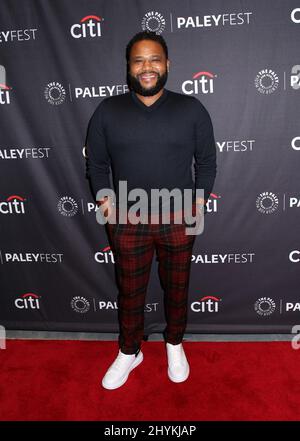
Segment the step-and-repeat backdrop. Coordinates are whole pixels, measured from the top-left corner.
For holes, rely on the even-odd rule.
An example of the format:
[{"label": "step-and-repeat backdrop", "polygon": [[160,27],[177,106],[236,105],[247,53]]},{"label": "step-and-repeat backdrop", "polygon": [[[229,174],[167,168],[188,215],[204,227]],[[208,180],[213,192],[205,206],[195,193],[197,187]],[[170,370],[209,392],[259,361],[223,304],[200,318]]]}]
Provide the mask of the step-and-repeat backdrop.
[{"label": "step-and-repeat backdrop", "polygon": [[[208,203],[204,233],[195,239],[189,290],[189,311],[187,332],[198,333],[289,333],[294,325],[300,324],[300,259],[299,222],[300,202],[299,179],[300,151],[300,62],[299,53],[300,31],[300,0],[209,0],[204,1],[80,0],[2,0],[0,10],[0,109],[1,115],[0,172],[0,267],[1,271],[0,324],[8,329],[31,330],[117,332],[117,291],[114,256],[110,248],[105,227],[96,222],[96,206],[86,171],[86,137],[89,120],[102,99],[127,92],[125,46],[134,34],[144,29],[160,33],[168,43],[171,66],[166,88],[198,98],[210,113],[213,123],[217,149],[218,174]],[[154,257],[145,308],[145,333],[161,332],[165,326],[163,295],[157,272],[158,261]]]}]

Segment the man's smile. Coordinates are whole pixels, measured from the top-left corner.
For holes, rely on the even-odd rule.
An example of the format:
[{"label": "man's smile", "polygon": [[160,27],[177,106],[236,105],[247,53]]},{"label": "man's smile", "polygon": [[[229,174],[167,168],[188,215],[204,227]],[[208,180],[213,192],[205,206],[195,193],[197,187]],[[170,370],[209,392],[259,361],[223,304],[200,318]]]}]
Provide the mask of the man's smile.
[{"label": "man's smile", "polygon": [[140,80],[147,82],[153,81],[152,80],[157,78],[157,74],[155,73],[148,73],[146,74],[142,74],[139,76]]}]

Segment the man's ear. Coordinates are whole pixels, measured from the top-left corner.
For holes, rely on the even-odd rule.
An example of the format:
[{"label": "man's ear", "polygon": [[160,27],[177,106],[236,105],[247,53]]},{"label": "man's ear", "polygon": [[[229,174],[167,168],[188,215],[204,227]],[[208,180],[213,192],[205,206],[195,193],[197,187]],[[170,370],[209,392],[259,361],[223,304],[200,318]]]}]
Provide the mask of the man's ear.
[{"label": "man's ear", "polygon": [[168,59],[167,64],[167,72],[169,72],[170,68],[170,63]]}]

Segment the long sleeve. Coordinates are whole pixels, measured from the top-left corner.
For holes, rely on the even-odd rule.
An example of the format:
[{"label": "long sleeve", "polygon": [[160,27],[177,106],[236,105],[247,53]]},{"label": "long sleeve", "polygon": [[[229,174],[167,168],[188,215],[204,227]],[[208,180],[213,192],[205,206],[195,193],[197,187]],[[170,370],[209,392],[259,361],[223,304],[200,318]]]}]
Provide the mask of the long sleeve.
[{"label": "long sleeve", "polygon": [[216,155],[216,148],[212,123],[209,113],[203,105],[195,98],[198,102],[198,107],[200,111],[197,112],[198,118],[196,125],[196,144],[194,158],[195,156],[195,162],[194,166],[195,174],[195,189],[204,189],[204,198],[206,203],[213,188],[217,170]]},{"label": "long sleeve", "polygon": [[103,124],[103,117],[105,106],[105,100],[103,100],[96,109],[91,118],[88,130],[87,141],[87,175],[90,180],[95,197],[100,189],[111,188],[109,179],[110,169],[110,157],[107,148],[105,134]]}]

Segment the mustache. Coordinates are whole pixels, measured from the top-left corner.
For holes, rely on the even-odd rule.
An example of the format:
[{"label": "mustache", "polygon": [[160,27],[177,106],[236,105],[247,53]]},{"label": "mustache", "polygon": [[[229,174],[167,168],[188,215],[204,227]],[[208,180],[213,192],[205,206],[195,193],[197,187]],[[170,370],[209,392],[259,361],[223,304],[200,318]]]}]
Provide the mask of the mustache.
[{"label": "mustache", "polygon": [[146,72],[141,72],[143,73],[139,74],[139,77],[141,75],[150,74],[154,74],[159,75],[159,73],[154,71],[144,71]]}]

